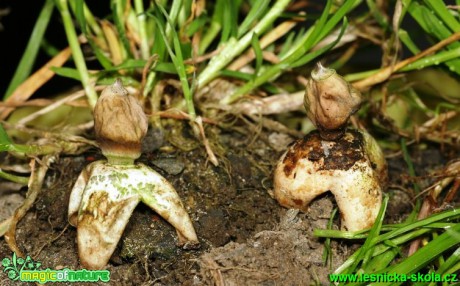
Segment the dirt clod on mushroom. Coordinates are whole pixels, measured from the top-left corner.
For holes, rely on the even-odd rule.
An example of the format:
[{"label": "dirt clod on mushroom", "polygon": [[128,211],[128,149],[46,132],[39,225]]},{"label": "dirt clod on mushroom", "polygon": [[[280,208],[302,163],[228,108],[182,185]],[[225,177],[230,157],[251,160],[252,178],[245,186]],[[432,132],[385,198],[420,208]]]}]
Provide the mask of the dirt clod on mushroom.
[{"label": "dirt clod on mushroom", "polygon": [[285,175],[289,176],[300,159],[308,158],[311,161],[315,161],[324,160],[324,164],[321,165],[318,170],[347,170],[355,164],[355,163],[363,158],[363,137],[361,133],[355,130],[349,130],[348,134],[335,141],[331,141],[329,142],[323,141],[318,131],[314,131],[308,134],[304,138],[297,140],[287,153],[283,161]]}]

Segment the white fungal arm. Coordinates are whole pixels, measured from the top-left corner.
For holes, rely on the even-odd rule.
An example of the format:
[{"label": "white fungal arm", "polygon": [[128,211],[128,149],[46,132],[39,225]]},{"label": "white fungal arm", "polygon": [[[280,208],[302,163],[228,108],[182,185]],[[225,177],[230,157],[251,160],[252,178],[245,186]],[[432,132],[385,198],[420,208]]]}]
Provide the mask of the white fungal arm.
[{"label": "white fungal arm", "polygon": [[383,155],[376,142],[370,136],[354,130],[346,131],[342,138],[337,141],[329,141],[326,145],[317,132],[311,133],[291,146],[278,163],[274,176],[274,197],[283,206],[307,211],[310,202],[320,194],[330,191],[334,196],[341,213],[342,229],[353,231],[365,229],[372,226],[376,218],[381,205],[382,196],[383,178],[386,178],[386,166]]},{"label": "white fungal arm", "polygon": [[83,195],[85,189],[87,185],[90,174],[89,170],[91,165],[89,165],[84,169],[83,169],[78,177],[76,182],[71,192],[69,201],[68,218],[70,224],[75,227],[77,226],[78,218],[78,213]]},{"label": "white fungal arm", "polygon": [[375,167],[375,172],[380,181],[382,186],[386,185],[388,180],[387,164],[383,153],[377,142],[371,135],[364,131],[360,132],[363,134],[365,146],[365,150],[367,150],[367,155],[370,161]]},{"label": "white fungal arm", "polygon": [[152,185],[153,189],[148,191],[142,192],[141,196],[141,200],[172,225],[176,228],[179,238],[180,245],[187,249],[188,248],[196,248],[199,244],[197,236],[190,218],[182,203],[180,198],[173,186],[163,177],[153,170],[142,164],[142,166],[149,171],[149,180],[154,182]]}]

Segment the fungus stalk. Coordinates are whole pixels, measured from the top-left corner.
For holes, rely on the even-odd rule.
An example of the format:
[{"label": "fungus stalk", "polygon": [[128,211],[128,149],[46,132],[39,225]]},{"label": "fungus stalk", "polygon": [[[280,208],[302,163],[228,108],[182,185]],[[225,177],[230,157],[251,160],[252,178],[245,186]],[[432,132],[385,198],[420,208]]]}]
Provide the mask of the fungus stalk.
[{"label": "fungus stalk", "polygon": [[319,64],[312,72],[306,88],[304,101],[308,117],[318,129],[301,139],[296,141],[281,158],[275,170],[274,179],[274,197],[282,206],[299,209],[305,212],[312,200],[321,194],[330,191],[334,196],[341,213],[342,229],[353,231],[365,229],[372,226],[377,216],[382,200],[382,190],[387,179],[387,169],[385,160],[382,152],[375,140],[367,133],[357,130],[347,130],[347,124],[351,115],[358,110],[361,100],[361,94],[332,69],[325,68]]},{"label": "fungus stalk", "polygon": [[144,164],[134,162],[141,154],[141,142],[147,131],[148,121],[139,102],[129,94],[118,79],[113,85],[104,89],[95,106],[94,115],[96,137],[103,154],[108,159],[91,163],[82,171],[73,188],[70,196],[68,216],[70,224],[77,227],[78,250],[81,263],[87,269],[101,269],[105,267],[117,245],[133,211],[140,201],[147,205],[175,227],[178,235],[178,245],[186,249],[197,248],[199,244],[193,225],[177,193],[171,184],[159,174]]}]

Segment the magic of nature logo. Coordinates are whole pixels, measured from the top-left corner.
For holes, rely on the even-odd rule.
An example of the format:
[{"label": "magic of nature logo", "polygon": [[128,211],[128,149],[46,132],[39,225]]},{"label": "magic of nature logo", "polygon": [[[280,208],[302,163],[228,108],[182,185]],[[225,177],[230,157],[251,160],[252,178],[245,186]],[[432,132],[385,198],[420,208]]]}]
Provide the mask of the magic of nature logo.
[{"label": "magic of nature logo", "polygon": [[7,257],[3,258],[1,263],[3,268],[3,272],[7,274],[8,278],[13,281],[30,282],[37,282],[43,284],[49,282],[106,282],[110,281],[110,271],[106,270],[88,270],[84,269],[78,270],[71,270],[67,268],[57,270],[48,268],[46,269],[40,269],[42,263],[38,261],[34,261],[29,255],[25,258],[19,257],[14,252],[11,257]]}]

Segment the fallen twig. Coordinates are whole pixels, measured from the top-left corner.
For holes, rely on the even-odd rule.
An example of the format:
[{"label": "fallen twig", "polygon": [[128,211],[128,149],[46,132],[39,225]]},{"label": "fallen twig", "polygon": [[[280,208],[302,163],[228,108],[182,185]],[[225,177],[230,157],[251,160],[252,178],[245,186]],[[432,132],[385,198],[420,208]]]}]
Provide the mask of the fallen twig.
[{"label": "fallen twig", "polygon": [[4,236],[5,240],[12,251],[16,253],[16,255],[20,257],[24,257],[24,255],[17,245],[16,236],[16,227],[19,222],[25,215],[30,208],[31,208],[41,191],[43,182],[48,169],[50,164],[55,160],[56,156],[54,155],[45,155],[41,160],[41,164],[39,164],[37,168],[37,159],[33,159],[31,162],[31,170],[32,170],[29,182],[29,189],[26,197],[22,205],[18,208],[16,210],[9,225],[9,227]]}]

